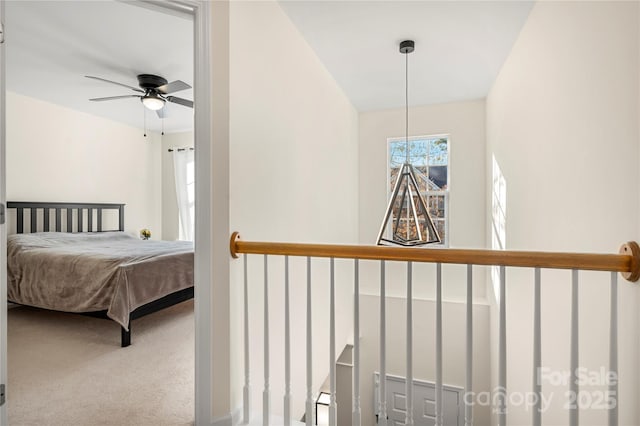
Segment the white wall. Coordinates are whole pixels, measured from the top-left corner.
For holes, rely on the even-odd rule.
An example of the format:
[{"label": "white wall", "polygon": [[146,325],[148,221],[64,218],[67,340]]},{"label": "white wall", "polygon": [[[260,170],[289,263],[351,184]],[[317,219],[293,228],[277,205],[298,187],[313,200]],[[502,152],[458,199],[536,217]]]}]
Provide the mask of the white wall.
[{"label": "white wall", "polygon": [[162,235],[164,240],[177,240],[179,237],[179,216],[175,184],[175,178],[173,154],[167,150],[171,148],[188,147],[194,147],[194,132],[179,132],[177,133],[172,133],[161,136],[162,140],[161,156],[162,161]]},{"label": "white wall", "polygon": [[[506,180],[506,245],[508,249],[520,249],[615,253],[622,242],[638,239],[639,160],[638,2],[539,2],[534,7],[487,100],[487,121],[488,165],[495,155]],[[511,392],[531,390],[532,312],[532,272],[513,270],[507,276],[508,369],[507,386]],[[620,279],[619,357],[620,365],[620,425],[640,424],[638,407],[639,383],[638,309],[640,305],[638,285]],[[582,274],[580,293],[580,365],[592,371],[608,366],[608,273]],[[569,371],[569,302],[570,274],[543,272],[542,364],[556,371]],[[544,424],[567,424],[568,412],[562,408],[566,386],[554,387],[543,381],[543,391],[553,395],[553,406],[542,415]],[[586,425],[606,424],[606,410],[587,409],[581,411],[580,423]],[[530,424],[532,414],[521,407],[511,406],[508,413],[509,424]],[[589,392],[600,392],[602,387],[583,389]]]},{"label": "white wall", "polygon": [[141,228],[150,228],[154,239],[162,237],[161,214],[161,168],[160,153],[161,145],[159,135],[150,131],[145,139],[142,130],[14,93],[7,92],[7,199],[11,201],[55,201],[125,203],[125,231],[137,234]]},{"label": "white wall", "polygon": [[[357,242],[357,142],[357,112],[276,2],[232,2],[230,19],[231,48],[230,53],[230,206],[232,230],[238,230],[246,240],[348,243]],[[304,412],[305,382],[304,312],[306,296],[303,259],[291,259],[293,412],[296,419]],[[270,262],[271,342],[271,375],[272,409],[277,414],[282,412],[281,397],[284,393],[283,378],[283,307],[282,258],[275,258]],[[328,260],[318,260],[313,263],[314,333],[314,385],[319,388],[328,372]],[[261,413],[262,369],[262,300],[262,259],[258,256],[249,257],[250,272],[251,370],[254,412]],[[352,299],[350,263],[337,262],[337,356],[351,336]],[[241,315],[242,261],[234,261],[232,265],[233,311]],[[241,358],[233,374],[242,383]],[[238,335],[241,339],[241,319],[236,316]],[[234,395],[239,406],[238,395]]]}]

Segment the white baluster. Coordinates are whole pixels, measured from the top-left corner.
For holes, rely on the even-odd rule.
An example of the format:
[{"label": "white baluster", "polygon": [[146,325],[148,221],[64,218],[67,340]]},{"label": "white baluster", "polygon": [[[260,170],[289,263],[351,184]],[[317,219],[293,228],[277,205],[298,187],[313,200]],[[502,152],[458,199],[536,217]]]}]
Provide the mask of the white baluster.
[{"label": "white baluster", "polygon": [[406,323],[406,388],[405,392],[406,400],[406,405],[405,426],[413,426],[414,422],[413,415],[413,363],[412,359],[413,347],[413,314],[412,309],[413,305],[412,290],[412,262],[407,262],[407,270]]},{"label": "white baluster", "polygon": [[500,268],[500,301],[499,324],[499,345],[498,398],[498,426],[506,426],[507,411],[506,402],[506,384],[507,362],[506,339],[506,270],[503,264]]},{"label": "white baluster", "polygon": [[291,383],[290,360],[290,329],[289,280],[289,257],[285,255],[285,384],[284,407],[284,426],[291,426]]},{"label": "white baluster", "polygon": [[269,315],[268,292],[268,260],[267,255],[264,255],[264,335],[264,380],[263,403],[263,426],[269,425],[270,410],[269,369]]},{"label": "white baluster", "polygon": [[336,426],[337,422],[336,386],[336,358],[335,353],[336,349],[335,338],[335,263],[334,258],[330,258],[330,393],[329,416],[329,426]]},{"label": "white baluster", "polygon": [[578,426],[579,422],[579,413],[577,404],[579,393],[577,370],[579,366],[579,291],[578,270],[572,270],[571,303],[571,337],[570,370],[570,386],[569,390],[570,394],[569,421],[569,426]]},{"label": "white baluster", "polygon": [[353,370],[353,405],[352,422],[353,426],[361,426],[360,389],[360,349],[359,308],[359,260],[355,258],[354,263],[354,347]]},{"label": "white baluster", "polygon": [[305,417],[306,422],[306,426],[311,426],[315,425],[315,414],[313,396],[312,367],[312,310],[311,275],[311,258],[307,256],[307,274],[306,323],[306,379],[307,391]]},{"label": "white baluster", "polygon": [[378,406],[378,424],[380,425],[387,426],[387,403],[386,380],[386,298],[385,267],[385,261],[381,260],[381,267],[380,292],[380,349],[379,356],[380,366],[380,388]]},{"label": "white baluster", "polygon": [[472,426],[473,422],[473,407],[471,404],[472,400],[470,399],[473,391],[472,383],[473,369],[473,299],[472,276],[473,267],[470,263],[467,267],[467,283],[466,306],[466,362],[465,395],[468,395],[465,399],[465,426]]},{"label": "white baluster", "polygon": [[246,253],[243,257],[244,277],[244,374],[245,378],[243,390],[243,423],[248,424],[250,420],[250,367],[249,332],[249,319],[248,286],[247,256]]},{"label": "white baluster", "polygon": [[611,401],[608,413],[608,426],[618,426],[618,345],[617,341],[618,333],[617,321],[618,309],[618,293],[617,272],[611,272],[610,312],[610,332],[609,355],[609,370],[610,374],[609,383],[609,392],[607,401]]},{"label": "white baluster", "polygon": [[441,265],[439,262],[436,269],[437,273],[436,288],[436,373],[435,396],[435,426],[443,426],[443,411],[442,362],[442,278]]},{"label": "white baluster", "polygon": [[541,272],[540,268],[535,268],[534,275],[534,317],[533,370],[533,392],[536,396],[532,416],[532,426],[541,426],[541,384],[540,380],[541,358]]}]

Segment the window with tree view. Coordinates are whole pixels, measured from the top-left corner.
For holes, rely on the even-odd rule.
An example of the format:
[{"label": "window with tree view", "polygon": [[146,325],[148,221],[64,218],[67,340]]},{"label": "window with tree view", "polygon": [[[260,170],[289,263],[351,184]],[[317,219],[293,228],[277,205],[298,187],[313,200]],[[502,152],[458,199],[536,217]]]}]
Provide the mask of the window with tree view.
[{"label": "window with tree view", "polygon": [[[441,245],[448,246],[448,212],[449,190],[449,145],[448,136],[426,136],[424,137],[410,137],[408,145],[408,162],[414,166],[419,190],[425,201],[431,217],[441,240]],[[388,198],[391,197],[399,173],[402,167],[407,161],[407,144],[404,138],[393,138],[388,140]],[[398,211],[394,209],[391,223],[394,228],[402,229],[406,226],[411,226],[411,222],[402,217],[398,217]]]}]

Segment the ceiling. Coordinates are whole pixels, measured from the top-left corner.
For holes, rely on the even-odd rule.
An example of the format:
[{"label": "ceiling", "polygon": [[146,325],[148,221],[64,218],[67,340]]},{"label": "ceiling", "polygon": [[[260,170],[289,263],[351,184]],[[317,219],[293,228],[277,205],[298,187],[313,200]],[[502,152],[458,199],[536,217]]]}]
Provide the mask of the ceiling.
[{"label": "ceiling", "polygon": [[[7,90],[114,120],[142,129],[146,118],[146,129],[160,131],[163,124],[154,111],[146,110],[138,99],[133,98],[91,103],[88,98],[136,94],[127,88],[85,78],[86,74],[138,87],[136,75],[144,73],[160,75],[170,81],[181,80],[193,86],[193,23],[189,18],[115,1],[7,1],[5,7],[7,42],[6,48]],[[179,105],[167,103],[165,107],[168,116],[164,121],[164,132],[184,131],[193,129],[193,109]],[[175,96],[193,100],[193,89],[175,92]]]},{"label": "ceiling", "polygon": [[399,41],[412,38],[416,44],[416,50],[409,55],[409,105],[423,105],[482,98],[487,95],[530,12],[533,2],[528,1],[280,1],[281,6],[357,109],[363,111],[405,107],[405,57],[398,50]]},{"label": "ceiling", "polygon": [[[405,57],[398,52],[398,42],[408,38],[416,41],[416,51],[408,56],[410,77],[409,96],[410,105],[422,105],[481,98],[486,96],[528,15],[533,3],[527,1],[280,1],[280,5],[358,110],[363,111],[404,107]],[[6,3],[7,55],[7,90],[128,124],[142,129],[146,123],[146,129],[169,132],[191,130],[193,126],[193,109],[167,103],[167,117],[163,122],[135,98],[90,103],[89,98],[133,94],[128,88],[84,78],[91,75],[137,87],[136,75],[143,73],[160,75],[171,81],[180,79],[193,86],[193,44],[191,19],[117,1],[10,1]],[[174,93],[179,97],[193,99],[193,89]]]}]

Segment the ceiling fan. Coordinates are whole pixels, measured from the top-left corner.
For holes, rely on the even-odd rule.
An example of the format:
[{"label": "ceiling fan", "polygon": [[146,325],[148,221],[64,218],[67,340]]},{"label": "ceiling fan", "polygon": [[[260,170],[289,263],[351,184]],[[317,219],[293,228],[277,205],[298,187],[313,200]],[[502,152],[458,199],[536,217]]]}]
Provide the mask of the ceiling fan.
[{"label": "ceiling fan", "polygon": [[171,102],[191,108],[193,108],[193,101],[174,96],[166,96],[172,93],[192,88],[190,85],[180,80],[177,80],[169,83],[165,78],[159,76],[148,74],[141,74],[137,76],[139,88],[116,82],[102,78],[93,76],[84,76],[87,78],[93,79],[125,87],[142,94],[135,94],[88,99],[91,101],[104,101],[135,97],[139,98],[145,107],[156,112],[159,118],[164,118],[166,114],[164,110],[165,102]]}]

